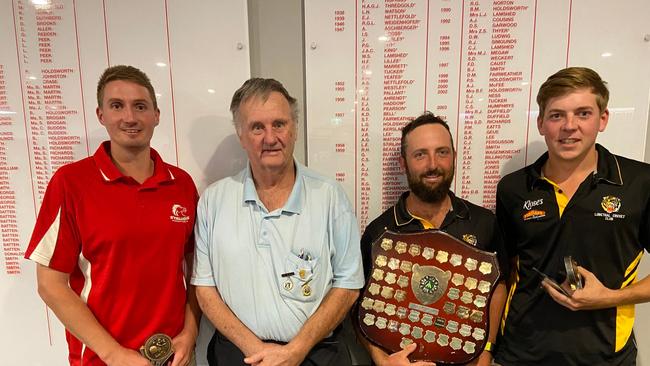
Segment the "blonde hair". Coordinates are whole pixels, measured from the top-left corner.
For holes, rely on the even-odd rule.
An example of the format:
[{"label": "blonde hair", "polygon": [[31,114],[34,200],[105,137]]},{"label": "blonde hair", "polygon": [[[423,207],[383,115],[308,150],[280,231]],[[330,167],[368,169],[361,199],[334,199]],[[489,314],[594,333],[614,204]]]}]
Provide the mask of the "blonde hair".
[{"label": "blonde hair", "polygon": [[563,96],[579,89],[589,89],[596,97],[596,101],[601,113],[606,110],[609,98],[609,93],[606,84],[594,70],[584,67],[570,67],[561,70],[552,75],[541,85],[536,99],[539,107],[539,115],[543,117],[548,101],[553,98]]}]

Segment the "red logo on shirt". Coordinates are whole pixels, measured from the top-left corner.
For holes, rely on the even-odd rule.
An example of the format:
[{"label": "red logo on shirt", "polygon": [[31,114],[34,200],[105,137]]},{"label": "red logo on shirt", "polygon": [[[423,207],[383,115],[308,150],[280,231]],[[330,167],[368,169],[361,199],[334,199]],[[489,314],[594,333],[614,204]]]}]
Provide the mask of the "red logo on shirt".
[{"label": "red logo on shirt", "polygon": [[178,204],[174,204],[172,207],[172,216],[170,216],[170,219],[174,222],[188,222],[190,218],[187,214],[187,208],[184,207]]}]

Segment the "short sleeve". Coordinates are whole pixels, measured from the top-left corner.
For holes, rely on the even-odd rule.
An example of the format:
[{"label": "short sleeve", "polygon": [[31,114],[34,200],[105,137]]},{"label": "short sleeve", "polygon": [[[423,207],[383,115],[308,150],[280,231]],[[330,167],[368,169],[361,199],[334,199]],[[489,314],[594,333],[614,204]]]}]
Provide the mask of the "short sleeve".
[{"label": "short sleeve", "polygon": [[209,211],[208,203],[210,195],[208,190],[204,194],[199,200],[197,207],[197,211],[194,234],[194,240],[195,244],[193,273],[190,280],[191,284],[198,286],[216,286],[212,264],[211,232],[212,232],[210,223],[213,222],[212,215]]},{"label": "short sleeve", "polygon": [[48,185],[25,256],[24,257],[40,264],[61,272],[70,273],[76,268],[81,250],[81,242],[79,238],[77,225],[73,209],[74,194],[66,189],[66,170],[62,167],[52,178]]},{"label": "short sleeve", "polygon": [[333,277],[333,287],[339,288],[356,289],[363,287],[364,281],[362,269],[362,264],[360,248],[360,236],[357,221],[352,211],[350,203],[341,188],[337,186],[336,191],[336,197],[333,203],[338,206],[333,210],[335,213],[331,235],[333,239],[333,244],[335,248],[335,254],[332,259]]}]

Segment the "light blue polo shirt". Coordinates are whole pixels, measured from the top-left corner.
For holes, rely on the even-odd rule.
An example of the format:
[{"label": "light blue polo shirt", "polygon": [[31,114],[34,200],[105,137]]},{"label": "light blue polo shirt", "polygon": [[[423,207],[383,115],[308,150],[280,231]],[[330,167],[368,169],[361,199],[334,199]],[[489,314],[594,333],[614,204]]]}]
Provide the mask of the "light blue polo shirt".
[{"label": "light blue polo shirt", "polygon": [[200,198],[195,226],[196,246],[194,270],[190,283],[199,286],[216,286],[225,302],[240,320],[262,340],[290,341],[306,321],[316,310],[324,297],[332,287],[352,289],[361,288],[364,284],[360,251],[358,226],[350,203],[340,185],[333,180],[322,176],[296,162],[296,181],[285,206],[268,213],[256,192],[249,165],[237,175],[220,180],[209,186]]}]

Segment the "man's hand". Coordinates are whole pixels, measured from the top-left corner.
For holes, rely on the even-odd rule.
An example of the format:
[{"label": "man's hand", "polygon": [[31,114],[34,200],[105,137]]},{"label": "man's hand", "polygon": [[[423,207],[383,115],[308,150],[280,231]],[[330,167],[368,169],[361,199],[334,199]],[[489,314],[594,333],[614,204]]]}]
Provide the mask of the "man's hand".
[{"label": "man's hand", "polygon": [[405,347],[403,350],[389,355],[382,360],[377,362],[378,366],[404,366],[408,365],[421,366],[435,366],[435,363],[422,361],[414,362],[413,363],[409,361],[408,356],[417,349],[417,344],[413,343]]},{"label": "man's hand", "polygon": [[172,361],[171,366],[188,366],[193,357],[194,353],[195,342],[196,338],[192,335],[185,332],[182,332],[172,339],[172,345],[174,352],[173,360]]},{"label": "man's hand", "polygon": [[245,358],[244,361],[247,364],[257,366],[299,366],[306,356],[306,355],[293,349],[290,345],[280,345],[272,343],[264,343],[264,346],[259,350],[250,356]]},{"label": "man's hand", "polygon": [[[615,290],[608,289],[602,284],[594,274],[579,265],[578,270],[583,279],[584,284],[582,289],[575,290],[569,298],[556,290],[543,279],[542,285],[548,294],[558,303],[574,311],[581,310],[590,310],[607,308],[615,306],[613,301]],[[566,288],[566,284],[562,284]]]},{"label": "man's hand", "polygon": [[119,346],[109,353],[106,357],[102,359],[108,366],[151,366],[151,363],[144,357],[136,351]]}]

